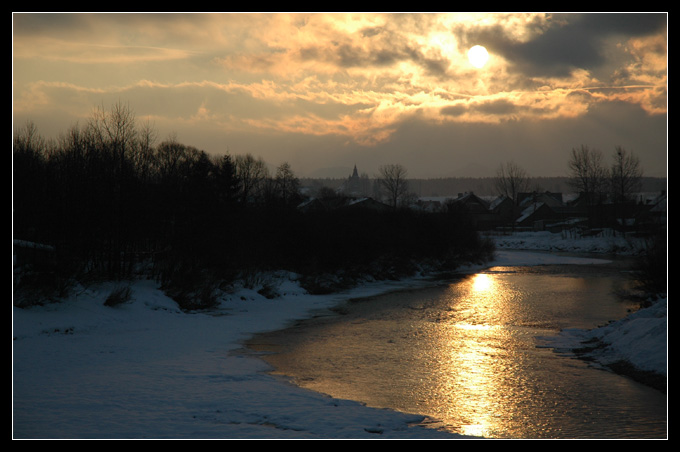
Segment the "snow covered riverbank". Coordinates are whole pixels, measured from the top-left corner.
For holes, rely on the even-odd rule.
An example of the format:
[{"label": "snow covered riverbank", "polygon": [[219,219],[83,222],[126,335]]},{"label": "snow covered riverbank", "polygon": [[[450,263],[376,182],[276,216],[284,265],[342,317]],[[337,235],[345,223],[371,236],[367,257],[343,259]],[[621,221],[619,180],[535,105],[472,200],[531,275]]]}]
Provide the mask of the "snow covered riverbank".
[{"label": "snow covered riverbank", "polygon": [[[339,400],[304,390],[266,373],[267,365],[242,348],[243,341],[255,333],[283,328],[291,322],[330,307],[347,298],[365,296],[427,283],[425,279],[370,283],[343,293],[319,296],[307,295],[295,281],[295,275],[277,275],[279,298],[267,299],[251,289],[238,288],[222,296],[220,308],[210,313],[184,313],[150,281],[131,282],[131,301],[115,307],[104,306],[105,299],[116,287],[113,283],[82,288],[62,303],[28,309],[13,308],[13,438],[291,438],[308,439],[331,438],[375,439],[382,438],[461,438],[418,425],[422,416],[369,408],[356,402]],[[645,369],[666,372],[666,357],[658,347],[666,345],[666,303],[657,305],[631,316],[631,321],[614,323],[603,329],[587,332],[569,331],[569,339],[594,335],[611,345],[606,355],[643,365],[636,357],[646,357]],[[510,251],[500,243],[495,265],[530,265],[554,263],[598,264],[598,259],[559,256],[546,253]],[[634,342],[657,351],[651,355],[638,347],[618,346],[645,329],[644,340]],[[535,238],[535,243],[552,237]]]},{"label": "snow covered riverbank", "polygon": [[629,255],[635,255],[639,253],[644,242],[614,234],[604,230],[600,235],[584,237],[566,232],[562,233],[551,233],[546,231],[538,232],[518,232],[506,235],[500,235],[492,236],[499,250],[533,250],[540,251],[586,253]]},{"label": "snow covered riverbank", "polygon": [[[543,338],[546,346],[554,349],[558,352],[587,359],[597,365],[627,374],[633,374],[641,380],[654,380],[653,387],[666,386],[665,379],[667,372],[667,298],[657,300],[648,308],[642,309],[624,318],[597,329],[589,330],[570,329],[562,331],[557,337]],[[617,254],[627,256],[637,255],[643,246],[643,242],[613,234],[589,237],[576,237],[568,235],[545,232],[524,232],[494,238],[499,250],[519,249],[569,253]],[[536,260],[531,265],[540,263]]]},{"label": "snow covered riverbank", "polygon": [[661,390],[666,391],[667,361],[667,299],[661,299],[649,307],[635,312],[624,318],[597,329],[590,330],[570,329],[564,330],[556,337],[543,338],[547,347],[554,348],[556,352],[589,360],[598,365],[635,378]]}]

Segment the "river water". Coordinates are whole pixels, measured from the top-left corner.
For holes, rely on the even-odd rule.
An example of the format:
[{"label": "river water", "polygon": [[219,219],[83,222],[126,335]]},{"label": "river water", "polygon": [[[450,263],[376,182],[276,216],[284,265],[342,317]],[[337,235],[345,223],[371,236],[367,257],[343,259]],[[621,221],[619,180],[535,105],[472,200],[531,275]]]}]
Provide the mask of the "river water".
[{"label": "river water", "polygon": [[338,398],[360,401],[369,406],[425,415],[432,420],[429,426],[460,434],[493,438],[667,438],[667,398],[663,393],[619,375],[590,366],[581,360],[557,354],[551,349],[540,346],[540,337],[555,335],[563,328],[594,328],[623,317],[635,306],[616,295],[627,284],[619,265],[600,264],[584,266],[494,267],[479,273],[417,289],[400,291],[365,299],[350,300],[330,313],[300,322],[288,329],[256,336],[249,345],[252,349],[266,352],[263,357],[275,368],[274,373],[288,376],[300,386]]}]

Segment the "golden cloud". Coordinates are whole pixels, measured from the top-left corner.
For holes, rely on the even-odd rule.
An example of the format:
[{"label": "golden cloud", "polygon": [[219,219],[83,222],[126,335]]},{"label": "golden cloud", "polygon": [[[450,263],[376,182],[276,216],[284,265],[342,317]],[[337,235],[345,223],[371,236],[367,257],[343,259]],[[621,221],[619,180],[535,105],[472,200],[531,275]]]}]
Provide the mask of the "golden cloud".
[{"label": "golden cloud", "polygon": [[[20,83],[15,83],[14,111],[54,107],[77,92],[80,106],[100,104],[102,98],[135,92],[135,99],[156,99],[156,106],[147,105],[148,114],[160,117],[172,113],[185,120],[211,122],[263,130],[314,135],[339,135],[365,145],[387,141],[401,123],[414,117],[440,123],[470,121],[492,123],[514,120],[567,117],[572,118],[585,114],[594,102],[622,101],[638,104],[651,114],[666,113],[666,38],[660,34],[630,38],[618,46],[628,58],[617,65],[606,81],[587,68],[576,68],[562,77],[529,76],[519,73],[508,55],[492,49],[489,62],[481,71],[470,66],[466,55],[471,37],[485,35],[522,43],[538,38],[559,20],[544,14],[209,14],[187,15],[119,16],[109,19],[104,15],[86,15],[88,26],[84,32],[21,33],[14,36],[14,62],[22,69]],[[78,78],[55,81],[21,68],[28,61],[48,67],[54,61],[76,63],[82,72]],[[118,71],[127,77],[115,83],[110,75],[124,64],[127,71]],[[171,101],[158,102],[160,91],[163,99],[173,99],[173,110],[157,106]],[[177,113],[186,99],[186,113]]]}]

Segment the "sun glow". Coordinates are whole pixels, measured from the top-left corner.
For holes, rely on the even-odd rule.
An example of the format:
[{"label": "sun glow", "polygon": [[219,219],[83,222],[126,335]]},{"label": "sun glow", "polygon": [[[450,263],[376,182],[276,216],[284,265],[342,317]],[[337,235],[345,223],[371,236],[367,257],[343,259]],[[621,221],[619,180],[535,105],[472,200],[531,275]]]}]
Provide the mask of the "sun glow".
[{"label": "sun glow", "polygon": [[484,292],[489,291],[492,287],[493,283],[493,279],[487,274],[479,273],[474,276],[473,285],[473,290],[476,292]]},{"label": "sun glow", "polygon": [[485,47],[478,45],[474,45],[468,52],[468,58],[470,62],[474,67],[478,68],[482,68],[487,62],[489,58],[488,52]]}]

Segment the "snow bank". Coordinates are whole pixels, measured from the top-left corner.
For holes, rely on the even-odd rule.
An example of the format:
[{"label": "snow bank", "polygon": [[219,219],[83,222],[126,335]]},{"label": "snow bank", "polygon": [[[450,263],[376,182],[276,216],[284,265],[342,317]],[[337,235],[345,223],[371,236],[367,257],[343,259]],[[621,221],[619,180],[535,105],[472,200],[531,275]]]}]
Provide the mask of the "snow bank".
[{"label": "snow bank", "polygon": [[552,233],[547,231],[539,232],[516,232],[509,235],[492,236],[498,249],[540,250],[544,251],[590,253],[632,255],[639,253],[642,245],[641,241],[637,239],[615,235],[610,231],[604,231],[596,236],[581,236],[567,232],[561,233]]},{"label": "snow bank", "polygon": [[151,281],[130,282],[131,301],[115,307],[104,306],[105,298],[118,286],[108,283],[81,289],[72,297],[60,303],[28,309],[13,308],[13,438],[416,438],[450,438],[455,436],[417,425],[424,417],[369,408],[357,402],[333,399],[298,387],[268,374],[268,365],[241,347],[242,342],[254,333],[283,328],[294,320],[335,305],[347,296],[366,296],[407,286],[418,281],[368,285],[344,294],[321,296],[307,296],[291,275],[278,280],[280,298],[269,300],[253,290],[241,287],[222,297],[220,308],[210,313],[184,313]]},{"label": "snow bank", "polygon": [[658,300],[649,307],[637,311],[620,320],[592,330],[570,329],[563,330],[558,336],[541,338],[546,347],[554,348],[557,352],[572,354],[577,351],[583,356],[602,366],[611,366],[621,362],[629,363],[637,370],[654,373],[667,376],[667,298]]},{"label": "snow bank", "polygon": [[[590,330],[571,329],[562,331],[558,337],[542,338],[548,347],[567,353],[586,348],[593,348],[586,356],[595,363],[607,366],[620,362],[628,362],[638,370],[667,375],[667,298],[659,300],[650,307],[635,312],[625,318],[601,328]],[[520,232],[505,236],[493,237],[498,249],[496,265],[503,265],[506,261],[513,265],[533,265],[557,263],[569,263],[594,264],[607,261],[596,258],[567,257],[526,251],[513,252],[509,250],[526,250],[604,254],[637,255],[645,244],[641,241],[605,233],[595,237],[583,237],[543,231],[544,232]]]},{"label": "snow bank", "polygon": [[586,335],[590,338],[597,339],[607,346],[599,352],[598,360],[606,364],[614,363],[621,360],[628,361],[640,370],[651,371],[667,375],[667,298],[658,301],[649,307],[638,311],[621,320],[591,331]]}]

